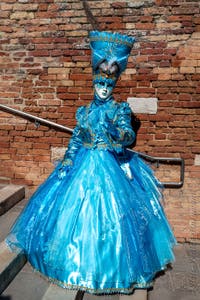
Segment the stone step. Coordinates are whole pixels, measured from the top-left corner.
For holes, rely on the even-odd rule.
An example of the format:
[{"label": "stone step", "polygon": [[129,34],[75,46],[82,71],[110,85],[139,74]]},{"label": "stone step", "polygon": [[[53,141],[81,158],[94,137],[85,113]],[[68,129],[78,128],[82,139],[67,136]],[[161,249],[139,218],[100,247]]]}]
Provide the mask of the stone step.
[{"label": "stone step", "polygon": [[51,284],[42,299],[43,300],[53,300],[57,299],[62,300],[89,300],[147,300],[147,291],[145,290],[136,290],[134,294],[129,296],[130,295],[101,295],[103,296],[98,295],[94,295],[86,293],[82,296],[77,295],[77,291],[70,290],[64,289],[56,285],[52,284]]},{"label": "stone step", "polygon": [[20,252],[21,253],[14,253],[9,250],[5,242],[6,241],[4,241],[0,243],[0,294],[4,291],[9,284],[26,263],[26,259],[24,255]]},{"label": "stone step", "polygon": [[113,295],[109,295],[97,296],[90,294],[85,293],[83,300],[147,300],[147,290],[135,290],[135,292],[131,295],[117,295],[119,294]]},{"label": "stone step", "polygon": [[23,186],[15,185],[11,184],[5,186],[0,189],[0,215],[4,214],[6,212],[17,203],[25,197],[25,187]]},{"label": "stone step", "polygon": [[53,300],[57,299],[62,300],[75,300],[77,292],[77,291],[72,290],[68,290],[60,287],[53,284],[51,284],[49,288],[47,290],[42,299],[43,300]]}]

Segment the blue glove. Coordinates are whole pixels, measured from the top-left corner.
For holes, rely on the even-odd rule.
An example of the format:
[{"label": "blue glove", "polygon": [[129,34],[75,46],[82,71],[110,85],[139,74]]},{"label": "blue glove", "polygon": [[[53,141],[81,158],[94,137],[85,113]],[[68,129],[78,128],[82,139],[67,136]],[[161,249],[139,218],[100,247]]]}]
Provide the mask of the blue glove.
[{"label": "blue glove", "polygon": [[57,174],[59,179],[61,180],[66,177],[66,175],[70,172],[72,168],[72,164],[70,160],[64,160],[61,165],[59,169],[58,170],[58,174]]}]

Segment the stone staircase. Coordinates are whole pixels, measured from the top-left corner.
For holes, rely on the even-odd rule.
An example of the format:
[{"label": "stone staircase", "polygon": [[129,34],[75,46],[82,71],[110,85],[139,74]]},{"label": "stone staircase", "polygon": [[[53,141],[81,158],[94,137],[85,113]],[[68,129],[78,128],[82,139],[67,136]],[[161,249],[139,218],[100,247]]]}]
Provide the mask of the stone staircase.
[{"label": "stone staircase", "polygon": [[[0,295],[4,291],[9,284],[15,277],[18,272],[19,272],[26,262],[25,256],[21,253],[15,254],[17,253],[11,253],[8,249],[4,241],[4,239],[11,224],[7,225],[15,220],[10,216],[6,218],[2,218],[0,224],[1,231],[0,236],[0,242],[1,240],[0,247]],[[20,201],[25,198],[25,187],[23,186],[8,184],[10,185],[5,185],[1,184],[0,187],[0,216],[4,215],[14,206]],[[7,230],[6,229],[7,226]]]}]

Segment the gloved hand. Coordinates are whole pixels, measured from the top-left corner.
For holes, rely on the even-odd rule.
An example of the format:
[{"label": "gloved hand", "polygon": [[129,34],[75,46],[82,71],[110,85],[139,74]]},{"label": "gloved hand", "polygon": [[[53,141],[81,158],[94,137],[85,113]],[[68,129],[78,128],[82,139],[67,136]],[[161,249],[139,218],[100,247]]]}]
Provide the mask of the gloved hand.
[{"label": "gloved hand", "polygon": [[84,142],[84,141],[89,142],[91,141],[91,133],[89,129],[86,125],[81,125],[77,126],[77,136],[78,136],[80,140]]},{"label": "gloved hand", "polygon": [[57,174],[59,179],[62,180],[65,176],[66,178],[67,173],[69,173],[70,172],[72,168],[72,164],[70,160],[64,160],[58,170],[58,174]]}]

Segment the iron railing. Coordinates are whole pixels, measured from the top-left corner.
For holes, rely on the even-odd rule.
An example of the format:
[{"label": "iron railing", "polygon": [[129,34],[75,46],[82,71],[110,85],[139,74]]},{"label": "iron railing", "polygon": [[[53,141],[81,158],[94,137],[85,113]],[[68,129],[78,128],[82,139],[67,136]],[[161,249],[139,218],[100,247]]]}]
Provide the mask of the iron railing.
[{"label": "iron railing", "polygon": [[[179,188],[183,186],[184,180],[184,172],[185,168],[184,163],[184,159],[180,158],[158,157],[151,156],[140,152],[137,152],[131,149],[128,149],[128,151],[136,153],[142,158],[152,163],[155,163],[158,168],[161,163],[164,164],[179,165],[180,167],[180,177],[179,182],[161,182],[164,187],[171,188]],[[0,110],[18,116],[35,123],[36,127],[40,127],[40,124],[56,130],[66,132],[71,134],[73,133],[73,129],[42,118],[35,116],[31,114],[20,111],[4,105],[0,104]]]}]

